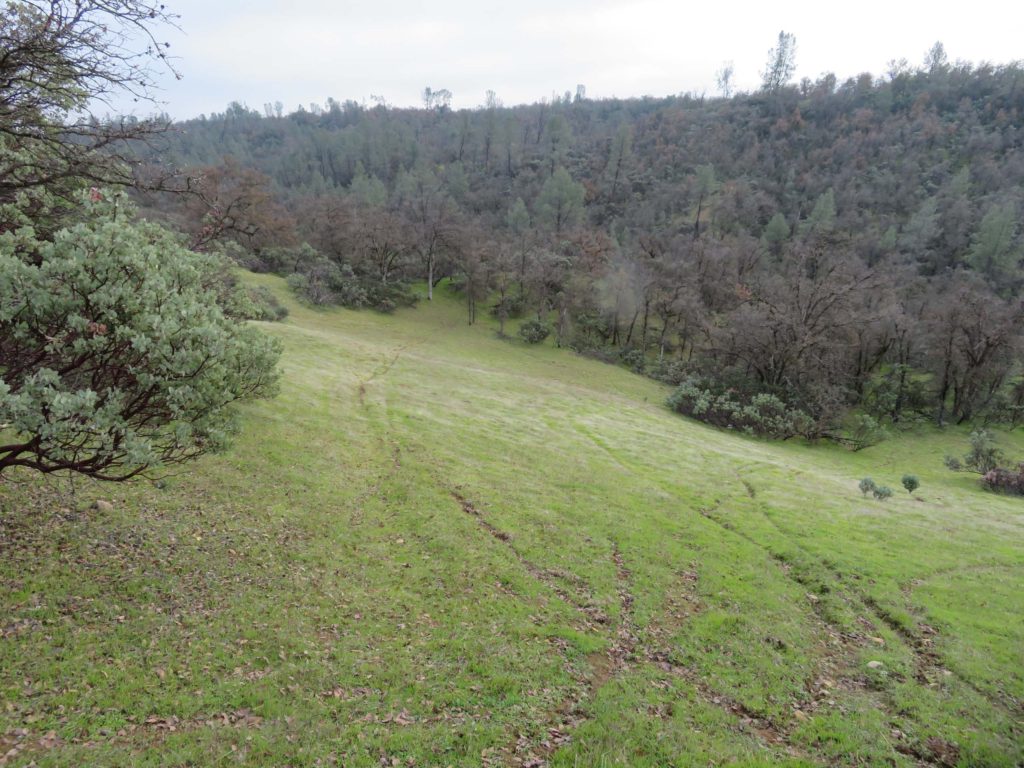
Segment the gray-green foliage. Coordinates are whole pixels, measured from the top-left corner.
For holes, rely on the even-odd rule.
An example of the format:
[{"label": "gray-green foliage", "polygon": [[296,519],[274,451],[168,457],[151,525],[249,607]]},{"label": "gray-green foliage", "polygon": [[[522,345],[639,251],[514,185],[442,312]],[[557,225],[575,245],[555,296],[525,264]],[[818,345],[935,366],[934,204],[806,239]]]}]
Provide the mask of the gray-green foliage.
[{"label": "gray-green foliage", "polygon": [[815,427],[808,415],[800,409],[792,408],[775,395],[768,393],[743,394],[710,380],[697,377],[688,377],[680,383],[667,399],[667,404],[672,410],[717,426],[740,430],[752,434],[780,439],[786,439],[799,435],[809,436]]},{"label": "gray-green foliage", "polygon": [[1017,210],[1014,204],[1011,203],[994,207],[985,214],[973,239],[968,257],[969,262],[973,268],[994,279],[1007,276],[1015,270],[1020,259],[1020,253],[1014,246],[1017,230]]},{"label": "gray-green foliage", "polygon": [[940,232],[937,200],[933,197],[925,200],[907,222],[898,239],[899,247],[906,253],[918,259],[925,259]]},{"label": "gray-green foliage", "polygon": [[874,480],[870,478],[863,478],[859,483],[858,487],[862,494],[865,496],[875,490],[877,486]]},{"label": "gray-green foliage", "polygon": [[530,229],[530,216],[525,204],[521,198],[517,198],[508,211],[506,219],[507,225],[510,231],[517,237],[525,234]]},{"label": "gray-green foliage", "polygon": [[555,114],[548,121],[544,135],[548,146],[550,168],[552,172],[564,162],[572,140],[572,132],[568,123],[561,114]]},{"label": "gray-green foliage", "polygon": [[536,209],[542,221],[557,233],[578,222],[583,211],[585,191],[582,185],[575,182],[565,168],[559,167],[545,183],[537,199]]},{"label": "gray-green foliage", "polygon": [[388,191],[384,183],[374,176],[367,175],[360,162],[357,168],[356,174],[351,183],[350,192],[359,203],[372,207],[383,207],[388,201]]},{"label": "gray-green foliage", "polygon": [[983,474],[995,469],[1004,458],[1002,451],[996,446],[993,436],[987,430],[981,429],[972,432],[969,439],[970,445],[970,450],[964,457],[963,463],[970,470]]},{"label": "gray-green foliage", "polygon": [[696,192],[699,198],[705,198],[715,193],[719,189],[719,185],[713,164],[704,164],[696,166]]},{"label": "gray-green foliage", "polygon": [[893,493],[892,489],[887,486],[878,486],[872,489],[873,496],[877,500],[884,501],[892,497]]},{"label": "gray-green foliage", "polygon": [[850,420],[849,433],[847,439],[851,447],[855,450],[859,450],[881,442],[885,439],[886,434],[884,429],[875,418],[867,414],[855,414]]},{"label": "gray-green foliage", "polygon": [[905,474],[901,481],[904,488],[911,494],[920,487],[920,481],[915,475],[909,474]]},{"label": "gray-green foliage", "polygon": [[527,343],[533,344],[537,344],[545,340],[550,335],[551,327],[539,320],[526,320],[520,327],[518,333]]},{"label": "gray-green foliage", "polygon": [[834,231],[837,213],[834,192],[830,187],[826,192],[822,193],[817,199],[809,217],[801,225],[801,231],[806,235],[822,236]]},{"label": "gray-green foliage", "polygon": [[610,184],[610,192],[614,196],[623,177],[625,169],[629,162],[632,155],[632,131],[628,123],[623,123],[618,128],[611,144],[605,174]]},{"label": "gray-green foliage", "polygon": [[227,316],[218,301],[218,257],[189,252],[172,233],[152,223],[133,220],[128,204],[82,200],[84,220],[56,233],[51,241],[37,239],[31,227],[0,235],[0,420],[4,433],[0,470],[21,465],[45,472],[67,469],[106,479],[121,479],[151,468],[178,463],[224,446],[236,425],[236,402],[272,395],[276,390],[279,344],[243,322]]},{"label": "gray-green foliage", "polygon": [[776,212],[766,225],[763,234],[765,242],[777,253],[781,250],[782,245],[789,237],[791,232],[790,227],[785,217],[781,212]]}]

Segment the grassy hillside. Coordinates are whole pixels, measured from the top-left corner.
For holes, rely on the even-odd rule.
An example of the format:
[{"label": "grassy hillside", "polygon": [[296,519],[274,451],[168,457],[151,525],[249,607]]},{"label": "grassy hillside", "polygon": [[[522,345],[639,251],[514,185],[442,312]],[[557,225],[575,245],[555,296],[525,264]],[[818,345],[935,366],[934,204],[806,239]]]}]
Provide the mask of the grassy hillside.
[{"label": "grassy hillside", "polygon": [[[854,454],[832,447],[760,442],[675,417],[662,406],[666,390],[651,381],[551,348],[499,342],[487,326],[466,327],[460,305],[445,296],[394,316],[292,307],[289,320],[266,328],[286,343],[282,396],[247,410],[244,433],[226,455],[209,458],[157,485],[60,484],[17,475],[0,484],[0,765],[535,766],[831,765],[842,764],[1010,766],[1024,761],[1024,502],[982,493],[971,476],[946,472],[941,456],[962,451],[965,433],[924,431]],[[856,483],[866,474],[899,490],[886,504],[861,498]],[[922,478],[914,498],[898,488],[907,471]],[[1024,456],[1024,438],[1001,434],[1003,445]],[[254,276],[287,299],[281,280]]]}]

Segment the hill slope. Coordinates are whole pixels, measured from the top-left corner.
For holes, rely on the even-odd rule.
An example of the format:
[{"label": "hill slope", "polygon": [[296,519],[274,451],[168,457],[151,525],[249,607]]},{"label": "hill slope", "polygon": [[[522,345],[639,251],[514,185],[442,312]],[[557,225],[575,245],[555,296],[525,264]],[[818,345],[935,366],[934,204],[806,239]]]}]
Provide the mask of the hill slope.
[{"label": "hill slope", "polygon": [[[486,327],[466,327],[456,302],[442,298],[394,316],[292,307],[290,320],[266,328],[286,342],[284,390],[279,399],[248,409],[244,433],[231,453],[205,460],[163,485],[79,486],[77,500],[23,475],[0,486],[0,535],[3,621],[0,648],[0,764],[73,765],[631,765],[782,764],[1012,765],[1024,759],[1021,719],[1024,699],[1024,513],[1021,502],[980,493],[971,477],[944,471],[941,456],[960,451],[964,433],[924,432],[854,454],[834,448],[758,442],[675,417],[662,406],[665,391],[652,381],[553,349],[498,342]],[[881,503],[862,499],[855,486],[865,474],[896,488],[906,471],[921,477],[922,490]],[[112,497],[113,509],[88,509],[87,500]],[[274,288],[290,302],[281,280],[251,277]],[[1001,441],[1024,453],[1021,436],[1001,435]]]}]

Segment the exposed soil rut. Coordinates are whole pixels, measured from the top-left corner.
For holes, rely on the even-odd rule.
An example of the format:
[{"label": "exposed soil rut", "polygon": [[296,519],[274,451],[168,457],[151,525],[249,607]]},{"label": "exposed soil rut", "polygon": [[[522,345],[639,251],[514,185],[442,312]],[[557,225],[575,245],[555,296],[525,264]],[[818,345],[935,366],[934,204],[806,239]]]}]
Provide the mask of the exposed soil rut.
[{"label": "exposed soil rut", "polygon": [[405,351],[410,348],[413,344],[405,344],[395,348],[393,355],[383,363],[376,368],[365,378],[360,381],[357,387],[357,393],[360,404],[365,407],[366,404],[365,399],[368,385],[372,383],[377,379],[386,375],[397,362]]},{"label": "exposed soil rut", "polygon": [[[893,617],[868,594],[844,584],[844,595],[861,607],[863,611],[898,635],[915,658],[915,680],[927,686],[942,675],[955,673],[946,669],[939,655],[933,648],[933,637],[938,633],[927,624],[919,623],[921,635],[912,632]],[[811,608],[832,641],[821,662],[818,678],[841,682],[840,688],[861,685],[854,680],[842,680],[844,673],[852,678],[861,677],[850,657],[869,642],[867,637],[842,631],[825,613],[816,599],[811,599]],[[956,748],[942,739],[932,738],[922,744],[898,740],[893,746],[894,750],[915,759],[919,765],[942,767],[954,765]],[[803,587],[813,589],[816,585],[793,573],[790,563],[769,547],[717,515],[720,502],[713,507],[700,509],[702,516],[761,549],[780,565],[787,577]],[[786,534],[766,513],[765,518],[787,542],[832,575],[837,583],[842,583],[841,577],[831,565],[817,557]],[[825,691],[815,682],[807,685],[811,697],[799,706],[804,714],[812,714],[832,691]],[[1013,707],[958,675],[958,680],[998,708],[1013,712]],[[890,718],[898,722],[898,716],[885,701],[877,702],[885,708]],[[749,495],[749,484],[742,482]]]},{"label": "exposed soil rut", "polygon": [[566,697],[549,715],[541,730],[540,738],[521,735],[499,755],[501,762],[491,764],[516,766],[520,768],[541,768],[547,765],[554,752],[571,741],[571,732],[588,719],[584,704],[601,688],[636,663],[638,632],[633,616],[634,599],[629,584],[630,576],[617,545],[612,546],[612,562],[615,568],[619,618],[613,623],[609,616],[595,604],[588,591],[584,600],[566,589],[558,580],[573,580],[570,575],[540,567],[524,555],[515,545],[510,535],[488,521],[473,503],[457,490],[450,493],[465,513],[473,517],[481,528],[508,548],[516,559],[530,575],[583,615],[591,626],[611,627],[608,649],[587,655],[587,671],[583,674],[574,662],[567,642],[560,640],[553,641],[565,660],[566,668],[575,684]]},{"label": "exposed soil rut", "polygon": [[[613,624],[603,612],[595,623],[610,625],[609,646],[603,651],[592,653],[587,658],[588,671],[582,675],[572,660],[568,643],[561,640],[554,641],[565,659],[566,668],[576,684],[543,724],[540,738],[521,735],[499,753],[489,756],[484,765],[524,768],[545,768],[555,751],[572,741],[571,733],[589,719],[584,707],[601,688],[640,664],[649,664],[683,679],[692,686],[704,700],[737,716],[747,734],[759,739],[765,747],[781,750],[792,756],[807,756],[800,748],[790,743],[787,728],[750,709],[740,702],[718,693],[694,670],[673,660],[668,652],[647,647],[642,636],[648,634],[637,626],[634,614],[635,599],[631,586],[631,573],[617,544],[612,543],[611,559],[615,570],[619,617]],[[590,601],[582,601],[562,587],[555,578],[565,579],[566,575],[542,568],[523,555],[515,546],[510,535],[488,521],[474,503],[454,489],[451,494],[466,514],[472,516],[489,535],[506,546],[529,574],[590,619],[595,619]],[[695,593],[696,573],[693,569],[683,572],[686,593],[681,605],[677,600],[670,603],[670,610],[675,621],[684,621],[703,609]],[[652,630],[650,640],[658,640],[658,633]]]}]

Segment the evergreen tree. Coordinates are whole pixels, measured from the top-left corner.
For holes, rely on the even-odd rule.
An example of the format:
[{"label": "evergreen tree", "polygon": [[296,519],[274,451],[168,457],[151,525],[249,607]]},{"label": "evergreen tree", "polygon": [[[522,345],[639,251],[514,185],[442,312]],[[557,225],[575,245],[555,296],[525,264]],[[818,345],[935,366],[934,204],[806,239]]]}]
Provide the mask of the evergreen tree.
[{"label": "evergreen tree", "polygon": [[585,192],[583,186],[575,182],[565,168],[559,167],[545,183],[538,197],[536,206],[540,219],[557,234],[561,233],[564,229],[577,223],[582,215]]}]

